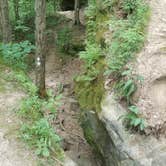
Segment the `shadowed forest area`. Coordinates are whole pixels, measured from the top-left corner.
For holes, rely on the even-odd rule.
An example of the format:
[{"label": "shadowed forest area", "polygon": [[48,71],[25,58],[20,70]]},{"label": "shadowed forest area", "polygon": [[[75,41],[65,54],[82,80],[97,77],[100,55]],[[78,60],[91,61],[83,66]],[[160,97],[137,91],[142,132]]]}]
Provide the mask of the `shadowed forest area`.
[{"label": "shadowed forest area", "polygon": [[166,131],[166,77],[166,51],[165,41],[166,29],[166,1],[144,0],[28,0],[0,0],[0,166],[166,166]]}]

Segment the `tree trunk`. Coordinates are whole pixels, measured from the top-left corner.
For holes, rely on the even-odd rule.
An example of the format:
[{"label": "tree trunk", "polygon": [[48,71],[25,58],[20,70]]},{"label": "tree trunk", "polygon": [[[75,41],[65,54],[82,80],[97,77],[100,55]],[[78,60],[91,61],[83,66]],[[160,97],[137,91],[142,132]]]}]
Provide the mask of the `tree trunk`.
[{"label": "tree trunk", "polygon": [[79,16],[80,8],[80,0],[75,0],[74,11],[75,9],[75,20],[74,24],[76,25],[80,25],[80,20]]},{"label": "tree trunk", "polygon": [[1,16],[2,32],[2,37],[3,43],[8,43],[12,41],[11,24],[10,26],[9,14],[8,1],[6,0],[0,0],[0,8]]},{"label": "tree trunk", "polygon": [[[1,10],[1,6],[0,8],[0,43],[2,40],[2,21]],[[1,5],[1,4],[0,3],[0,5]]]},{"label": "tree trunk", "polygon": [[39,96],[42,98],[46,97],[45,80],[45,62],[46,50],[45,46],[46,42],[45,34],[46,22],[46,1],[44,0],[35,0],[35,8],[36,16],[35,20],[36,28],[35,34],[36,44],[36,58],[35,56],[36,62],[36,84],[38,88]]},{"label": "tree trunk", "polygon": [[19,0],[13,0],[14,9],[15,15],[15,21],[18,21],[20,19],[19,14]]},{"label": "tree trunk", "polygon": [[56,5],[56,0],[53,0],[54,13],[56,13],[57,6]]}]

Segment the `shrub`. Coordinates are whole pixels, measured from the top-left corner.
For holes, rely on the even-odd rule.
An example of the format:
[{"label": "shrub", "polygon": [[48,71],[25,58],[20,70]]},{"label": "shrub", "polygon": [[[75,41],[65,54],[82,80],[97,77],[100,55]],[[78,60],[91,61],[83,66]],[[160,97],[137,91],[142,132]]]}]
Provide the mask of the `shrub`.
[{"label": "shrub", "polygon": [[127,121],[128,126],[131,127],[136,128],[142,131],[144,130],[145,126],[145,121],[144,119],[140,117],[138,108],[134,105],[132,105],[128,107],[129,113],[124,116],[123,117],[125,121]]},{"label": "shrub", "polygon": [[21,102],[21,106],[20,106],[18,114],[26,119],[35,120],[37,120],[43,116],[43,113],[41,109],[42,107],[42,103],[41,99],[38,98],[38,96],[31,96],[33,97],[29,97],[25,99]]},{"label": "shrub", "polygon": [[43,118],[37,121],[32,125],[30,125],[24,124],[21,129],[21,135],[24,141],[25,141],[31,146],[36,149],[36,154],[45,157],[49,157],[50,155],[50,151],[54,151],[60,145],[58,145],[61,140],[59,136],[55,133],[53,129],[48,122],[47,119]]},{"label": "shrub", "polygon": [[102,52],[100,46],[96,44],[90,44],[90,43],[88,44],[87,42],[86,51],[80,52],[80,58],[84,60],[86,63],[87,67],[90,67],[94,65],[97,60],[99,60],[102,55]]},{"label": "shrub", "polygon": [[140,0],[123,0],[122,3],[123,10],[129,14],[131,14],[138,6],[140,2]]},{"label": "shrub", "polygon": [[110,21],[110,26],[113,31],[111,42],[109,49],[109,60],[108,64],[110,72],[110,73],[115,72],[120,73],[125,65],[134,58],[134,56],[142,47],[144,43],[145,37],[145,28],[147,24],[149,16],[149,8],[147,4],[143,1],[141,0],[135,1],[137,0],[126,0],[122,2],[122,4],[123,10],[127,10],[128,12],[132,10],[132,13],[128,15],[127,19],[112,18],[111,23]]},{"label": "shrub", "polygon": [[35,48],[29,41],[25,41],[23,42],[17,43],[1,44],[0,47],[0,51],[2,55],[2,59],[3,59],[5,63],[11,66],[17,67],[23,69],[25,69],[29,66],[25,63],[26,61],[26,59],[30,52],[31,53]]},{"label": "shrub", "polygon": [[[111,78],[111,85],[114,85],[114,89],[120,99],[125,99],[128,107],[132,106],[131,98],[137,87],[136,83],[138,80],[137,76],[132,76],[132,72],[125,71],[128,63],[134,60],[135,56],[141,49],[143,47],[146,35],[146,28],[149,18],[149,7],[144,0],[109,0],[99,1],[89,0],[89,6],[86,11],[87,21],[87,34],[86,51],[80,53],[80,58],[85,61],[86,68],[86,72],[81,76],[76,79],[83,81],[88,85],[93,85],[95,83],[97,76],[102,75],[104,70],[97,70],[95,65],[100,61],[102,55],[106,54],[104,72],[106,74]],[[143,129],[143,120],[139,118],[139,114],[135,114],[135,118],[136,122],[132,122],[128,124],[141,126],[141,129]],[[107,36],[107,41],[102,43],[104,34],[108,31],[108,25],[110,30]],[[134,115],[129,114],[128,118]],[[98,72],[89,72],[95,70]],[[85,104],[89,101],[85,100]],[[87,94],[85,97],[87,98]],[[130,108],[130,112],[132,112]]]},{"label": "shrub", "polygon": [[20,133],[21,137],[31,148],[35,150],[36,154],[43,157],[47,157],[48,160],[50,160],[52,156],[52,153],[54,156],[55,154],[58,159],[62,159],[63,157],[63,151],[60,146],[60,138],[55,132],[51,125],[56,116],[57,111],[60,105],[61,105],[60,100],[62,96],[59,94],[56,96],[53,95],[52,91],[49,90],[47,99],[40,99],[37,95],[37,88],[29,78],[23,71],[14,71],[16,72],[11,72],[6,76],[8,80],[15,81],[21,85],[27,93],[27,96],[22,100],[19,108],[17,112],[18,114],[21,118],[23,122],[23,123],[20,129]]}]

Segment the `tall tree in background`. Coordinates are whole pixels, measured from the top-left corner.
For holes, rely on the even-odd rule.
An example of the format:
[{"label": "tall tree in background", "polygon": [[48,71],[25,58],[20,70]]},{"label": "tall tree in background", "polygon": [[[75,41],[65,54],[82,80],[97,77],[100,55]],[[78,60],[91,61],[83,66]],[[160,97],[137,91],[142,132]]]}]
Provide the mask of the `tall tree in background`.
[{"label": "tall tree in background", "polygon": [[36,58],[35,56],[36,62],[36,84],[38,88],[39,92],[39,96],[42,98],[46,97],[45,80],[45,66],[46,48],[45,46],[46,42],[45,34],[46,22],[46,0],[35,0],[35,8],[36,16],[35,20],[36,28],[35,34],[36,46]]},{"label": "tall tree in background", "polygon": [[80,0],[75,0],[74,8],[75,12],[75,25],[80,25],[80,20],[79,16],[80,8]]},{"label": "tall tree in background", "polygon": [[[1,9],[0,10],[0,42],[2,38],[2,22]],[[0,5],[1,5],[1,4],[0,3]],[[1,7],[0,6],[0,8],[1,8]]]},{"label": "tall tree in background", "polygon": [[13,0],[14,9],[15,15],[15,21],[18,21],[20,19],[19,14],[19,0]]},{"label": "tall tree in background", "polygon": [[9,15],[8,0],[0,0],[0,10],[1,14],[0,16],[1,16],[2,32],[2,39],[4,43],[9,43],[12,39],[11,27],[10,22]]}]

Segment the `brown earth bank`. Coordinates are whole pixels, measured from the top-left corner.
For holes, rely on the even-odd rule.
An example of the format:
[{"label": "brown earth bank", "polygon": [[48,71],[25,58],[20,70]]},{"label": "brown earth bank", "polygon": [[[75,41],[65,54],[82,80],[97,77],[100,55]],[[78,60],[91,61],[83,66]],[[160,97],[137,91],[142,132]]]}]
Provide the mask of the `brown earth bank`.
[{"label": "brown earth bank", "polygon": [[136,62],[133,68],[135,69],[137,75],[141,75],[144,79],[143,83],[138,88],[138,90],[135,96],[135,100],[140,111],[142,115],[145,119],[147,123],[148,127],[147,133],[151,132],[156,135],[164,134],[166,137],[166,101],[165,103],[166,97],[166,48],[166,12],[165,7],[166,9],[166,0],[160,0],[156,1],[154,0],[150,0],[149,3],[151,7],[151,19],[148,28],[147,40],[143,49],[137,56]]}]

